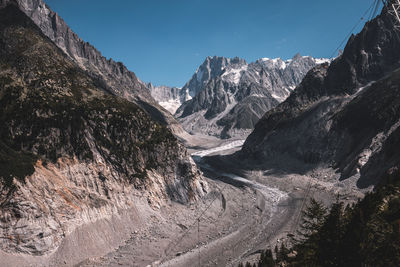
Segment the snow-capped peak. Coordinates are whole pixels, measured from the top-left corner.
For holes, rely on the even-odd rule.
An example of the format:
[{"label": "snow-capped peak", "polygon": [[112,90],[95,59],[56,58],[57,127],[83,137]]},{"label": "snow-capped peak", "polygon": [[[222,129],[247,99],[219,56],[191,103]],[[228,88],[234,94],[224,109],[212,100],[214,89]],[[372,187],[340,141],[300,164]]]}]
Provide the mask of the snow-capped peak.
[{"label": "snow-capped peak", "polygon": [[257,61],[257,62],[261,63],[263,66],[271,68],[276,68],[284,70],[290,62],[289,60],[284,61],[280,58],[276,58],[272,59],[268,58],[262,58]]},{"label": "snow-capped peak", "polygon": [[333,60],[332,59],[322,58],[316,58],[314,59],[316,63],[317,64],[319,64],[317,65],[325,63],[329,63]]},{"label": "snow-capped peak", "polygon": [[241,65],[237,66],[228,67],[222,75],[221,78],[225,81],[233,83],[237,85],[239,84],[243,72],[247,71],[248,67],[248,65]]}]

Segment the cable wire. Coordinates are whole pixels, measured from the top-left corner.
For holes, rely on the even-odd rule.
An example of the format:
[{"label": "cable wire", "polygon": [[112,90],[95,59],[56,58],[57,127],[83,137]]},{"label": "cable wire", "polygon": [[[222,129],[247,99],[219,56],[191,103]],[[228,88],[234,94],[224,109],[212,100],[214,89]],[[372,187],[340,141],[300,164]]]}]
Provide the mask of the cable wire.
[{"label": "cable wire", "polygon": [[355,25],[351,30],[349,33],[343,40],[340,44],[335,50],[332,54],[330,58],[333,58],[334,56],[353,33],[354,31],[359,25],[363,20],[364,22],[365,17],[374,7],[376,3],[376,0],[374,0],[374,1],[370,7],[366,10],[361,18]]},{"label": "cable wire", "polygon": [[[201,213],[197,218],[187,229],[176,241],[177,242],[174,241],[170,242],[166,249],[164,251],[165,256],[163,257],[165,258],[169,255],[170,251],[168,250],[174,248],[180,244],[186,236],[191,230],[193,228],[198,224],[198,238],[199,240],[200,229],[199,227],[201,218],[204,216],[204,215],[210,208],[214,202],[219,196],[220,195],[216,195],[210,203]],[[200,256],[200,243],[199,246],[199,265],[201,261]],[[224,184],[223,188],[222,186],[222,192],[228,185],[229,184]]]}]

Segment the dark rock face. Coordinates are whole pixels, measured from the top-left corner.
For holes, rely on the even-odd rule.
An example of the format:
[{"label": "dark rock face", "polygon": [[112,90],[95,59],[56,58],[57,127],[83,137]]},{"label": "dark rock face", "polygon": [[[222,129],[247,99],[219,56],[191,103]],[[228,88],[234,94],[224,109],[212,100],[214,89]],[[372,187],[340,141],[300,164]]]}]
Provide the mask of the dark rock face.
[{"label": "dark rock face", "polygon": [[[93,78],[97,80],[102,89],[116,95],[124,98],[141,106],[152,118],[165,125],[170,125],[173,130],[176,127],[180,127],[174,118],[153,99],[148,88],[138,79],[134,73],[130,71],[120,62],[116,62],[111,59],[107,59],[94,47],[90,44],[82,40],[73,32],[59,15],[51,10],[42,0],[0,0],[0,6],[4,6],[11,2],[17,4],[23,12],[27,14],[41,30],[47,36],[75,62]],[[143,102],[147,103],[144,105],[140,104]]]},{"label": "dark rock face", "polygon": [[371,81],[375,81],[381,78],[386,74],[399,67],[399,35],[394,31],[392,18],[388,14],[384,13],[376,19],[367,23],[361,33],[356,36],[352,36],[348,42],[342,56],[331,64],[325,83],[325,85],[328,94],[344,94],[342,93],[354,94],[358,88],[365,85]]},{"label": "dark rock face", "polygon": [[367,23],[361,33],[350,38],[342,55],[329,65],[322,65],[310,71],[299,86],[287,100],[266,114],[257,124],[253,132],[246,141],[240,154],[244,157],[252,156],[261,160],[265,160],[284,155],[308,163],[325,164],[339,169],[343,179],[361,172],[360,187],[377,183],[368,177],[379,177],[399,160],[399,155],[390,150],[389,145],[398,142],[398,123],[400,116],[398,104],[399,72],[394,70],[400,67],[400,40],[394,31],[391,18],[385,9],[381,15],[372,21]]},{"label": "dark rock face", "polygon": [[293,59],[285,61],[278,59],[272,59],[264,58],[248,64],[244,60],[237,58],[231,59],[220,57],[208,57],[188,83],[182,88],[181,95],[189,96],[189,100],[182,104],[175,114],[186,130],[192,133],[201,133],[226,138],[247,132],[254,128],[255,123],[261,118],[263,114],[283,101],[301,81],[304,76],[311,68],[320,63],[329,60],[319,59],[297,55]]},{"label": "dark rock face", "polygon": [[342,172],[343,178],[349,177],[356,172],[361,172],[361,175],[365,177],[366,181],[361,181],[362,185],[375,182],[368,179],[371,177],[379,177],[385,171],[397,165],[400,161],[400,155],[395,148],[399,140],[400,112],[400,71],[397,70],[387,77],[378,81],[357,96],[342,109],[334,115],[332,122],[332,127],[330,135],[336,136],[337,142],[337,151],[334,155],[334,161]]},{"label": "dark rock face", "polygon": [[166,127],[155,121],[137,105],[123,98],[106,92],[98,85],[99,81],[86,73],[48,38],[40,30],[15,4],[0,9],[0,125],[0,233],[0,249],[9,252],[19,252],[37,255],[46,254],[59,246],[65,236],[79,225],[117,214],[119,210],[129,208],[134,202],[135,192],[141,192],[153,206],[167,199],[185,203],[201,196],[206,185],[185,148]]}]

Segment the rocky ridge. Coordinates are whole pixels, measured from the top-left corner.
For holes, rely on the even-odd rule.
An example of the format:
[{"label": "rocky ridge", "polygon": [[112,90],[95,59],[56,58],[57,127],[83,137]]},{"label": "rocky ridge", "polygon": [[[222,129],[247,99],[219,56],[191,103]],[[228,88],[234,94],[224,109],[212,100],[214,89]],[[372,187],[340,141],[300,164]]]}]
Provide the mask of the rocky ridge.
[{"label": "rocky ridge", "polygon": [[31,19],[13,3],[0,9],[0,122],[2,126],[0,130],[0,247],[3,252],[37,255],[48,255],[60,247],[64,240],[78,227],[116,216],[126,210],[135,208],[139,199],[147,199],[150,206],[155,208],[168,199],[182,203],[197,200],[207,190],[207,186],[185,148],[165,126],[153,120],[136,104],[104,91],[100,81],[83,70],[49,39],[41,31]]},{"label": "rocky ridge", "polygon": [[149,90],[143,82],[139,80],[135,74],[127,69],[122,63],[103,57],[97,49],[89,43],[84,41],[75,33],[69,28],[65,21],[42,0],[0,0],[0,7],[5,6],[9,3],[16,3],[24,13],[28,15],[47,37],[48,37],[76,63],[94,79],[98,80],[99,87],[106,91],[135,103],[141,107],[155,120],[170,127],[177,134],[182,131],[181,127],[171,114],[159,105],[152,97]]}]

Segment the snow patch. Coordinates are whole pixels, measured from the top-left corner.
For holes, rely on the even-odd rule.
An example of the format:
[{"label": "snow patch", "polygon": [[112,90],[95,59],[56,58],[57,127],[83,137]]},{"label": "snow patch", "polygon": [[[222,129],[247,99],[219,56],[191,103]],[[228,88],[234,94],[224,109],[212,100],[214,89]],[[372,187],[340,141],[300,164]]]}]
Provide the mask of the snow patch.
[{"label": "snow patch", "polygon": [[160,105],[167,110],[172,114],[175,114],[176,110],[181,106],[181,102],[178,100],[168,100],[170,101],[159,102],[159,106]]},{"label": "snow patch", "polygon": [[273,93],[271,95],[272,97],[280,102],[283,102],[286,98],[286,97],[275,95],[277,94]]},{"label": "snow patch", "polygon": [[236,85],[238,85],[242,76],[243,72],[247,71],[248,67],[248,65],[244,65],[239,68],[233,68],[228,70],[221,76],[225,81],[233,83]]},{"label": "snow patch", "polygon": [[331,59],[321,58],[316,58],[314,59],[316,64],[319,65],[325,63],[330,63],[331,61]]},{"label": "snow patch", "polygon": [[270,187],[264,185],[247,179],[233,174],[223,173],[221,175],[226,176],[232,179],[243,183],[250,187],[251,187],[261,192],[261,193],[265,198],[273,207],[277,204],[282,200],[288,198],[288,194],[276,188]]},{"label": "snow patch", "polygon": [[290,62],[289,60],[285,61],[284,61],[280,58],[276,58],[272,59],[268,58],[261,58],[260,60],[265,63],[269,63],[274,67],[284,70]]},{"label": "snow patch", "polygon": [[245,140],[237,140],[230,143],[217,147],[209,149],[196,152],[191,154],[193,156],[203,157],[214,153],[223,151],[235,148],[238,148],[244,145]]},{"label": "snow patch", "polygon": [[187,87],[185,93],[185,97],[184,101],[186,101],[191,100],[194,95],[192,96],[190,93],[188,88]]},{"label": "snow patch", "polygon": [[253,97],[251,96],[255,97],[264,98],[267,96],[260,94],[252,94],[248,97]]},{"label": "snow patch", "polygon": [[280,69],[285,69],[286,67],[286,63],[279,58],[276,58],[271,60],[274,65],[275,66],[279,68]]},{"label": "snow patch", "polygon": [[281,102],[285,101],[290,94],[291,92],[295,87],[291,88],[290,86],[289,89],[285,87],[281,88],[285,90],[285,92],[282,91],[282,94],[284,95],[278,95],[274,93],[271,94],[271,96],[279,102],[281,103]]},{"label": "snow patch", "polygon": [[377,81],[371,81],[371,82],[364,86],[359,88],[355,94],[356,96],[360,94],[364,89],[369,87],[375,83]]}]

